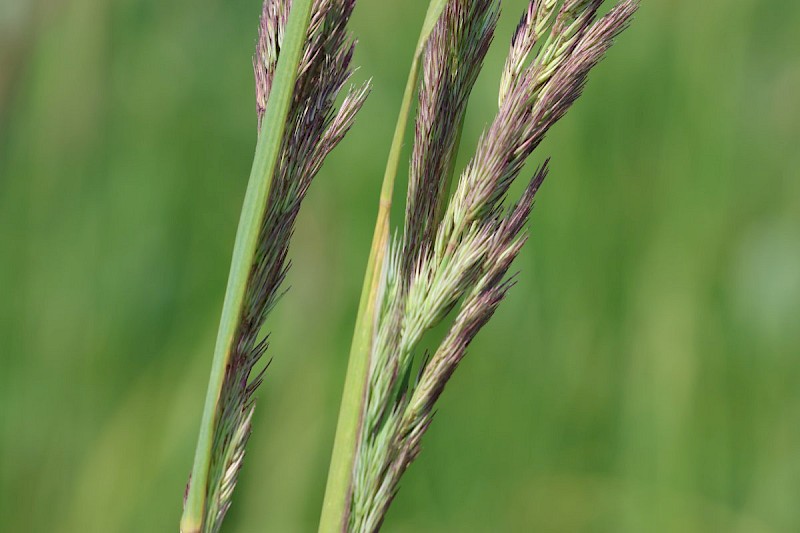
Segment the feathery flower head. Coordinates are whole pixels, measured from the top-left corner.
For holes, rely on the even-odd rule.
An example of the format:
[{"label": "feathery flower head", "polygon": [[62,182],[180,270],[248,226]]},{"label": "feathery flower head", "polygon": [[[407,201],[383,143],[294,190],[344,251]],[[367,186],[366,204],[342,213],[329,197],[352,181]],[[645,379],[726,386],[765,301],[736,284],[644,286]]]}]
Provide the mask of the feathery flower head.
[{"label": "feathery flower head", "polygon": [[[504,208],[508,191],[552,125],[562,117],[581,94],[589,71],[600,61],[617,35],[626,27],[639,2],[623,0],[604,17],[596,19],[603,0],[532,0],[516,29],[501,78],[496,117],[480,138],[474,155],[461,174],[449,199],[448,190],[467,102],[496,25],[499,2],[491,0],[449,0],[426,46],[408,190],[404,235],[391,244],[378,312],[346,527],[349,532],[367,533],[377,531],[397,490],[400,478],[419,452],[421,439],[432,421],[434,405],[478,331],[487,323],[514,282],[506,274],[528,237],[525,228],[537,192],[548,173],[547,162],[536,172],[518,201],[510,208]],[[449,332],[432,355],[425,357],[416,376],[411,374],[421,335],[442,321],[457,307]]]},{"label": "feathery flower head", "polygon": [[[255,403],[254,394],[263,379],[266,368],[254,373],[255,368],[268,346],[268,338],[261,333],[267,317],[282,293],[281,286],[289,269],[288,248],[299,209],[311,183],[326,158],[349,130],[369,91],[369,83],[349,90],[340,107],[335,105],[336,99],[352,73],[351,62],[355,43],[348,34],[346,27],[355,4],[355,0],[316,0],[313,5],[307,37],[299,67],[280,150],[259,235],[257,249],[246,286],[243,308],[224,377],[214,424],[211,459],[205,500],[206,506],[202,532],[217,532],[229,507],[250,432]],[[291,0],[264,0],[253,64],[255,74],[257,119],[260,133],[292,4]]]}]

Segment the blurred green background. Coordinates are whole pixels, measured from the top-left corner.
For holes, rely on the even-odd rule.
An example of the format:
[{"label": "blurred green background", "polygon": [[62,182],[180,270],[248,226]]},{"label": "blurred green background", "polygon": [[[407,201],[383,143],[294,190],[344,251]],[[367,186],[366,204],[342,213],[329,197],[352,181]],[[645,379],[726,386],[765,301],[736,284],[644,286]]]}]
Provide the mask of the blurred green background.
[{"label": "blurred green background", "polygon": [[[409,471],[384,529],[389,532],[685,532],[800,532],[800,260],[800,3],[794,0],[647,0],[633,26],[592,76],[585,96],[551,134],[534,163],[553,155],[552,171],[533,214],[531,241],[517,263],[521,282],[477,341],[445,394],[420,460]],[[250,63],[260,0],[0,0],[0,531],[114,532],[177,531],[182,493],[191,462],[233,241],[256,136]],[[292,249],[291,292],[271,317],[273,365],[262,391],[246,463],[225,530],[231,532],[310,532],[316,529],[356,305],[373,226],[379,183],[410,57],[427,2],[360,0],[351,28],[359,38],[357,79],[374,77],[375,89],[353,131],[325,166],[303,208]],[[497,81],[509,36],[526,2],[508,0],[493,49],[473,96],[461,157],[465,161],[496,106]]]}]

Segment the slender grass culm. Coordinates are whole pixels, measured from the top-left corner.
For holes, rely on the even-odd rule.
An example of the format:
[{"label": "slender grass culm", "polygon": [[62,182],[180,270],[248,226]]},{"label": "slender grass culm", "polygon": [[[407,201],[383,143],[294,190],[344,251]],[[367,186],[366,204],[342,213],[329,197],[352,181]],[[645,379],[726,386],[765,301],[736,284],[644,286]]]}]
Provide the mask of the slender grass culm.
[{"label": "slender grass culm", "polygon": [[350,91],[337,109],[334,102],[350,76],[354,41],[348,36],[346,27],[355,4],[353,0],[264,0],[257,45],[253,63],[256,77],[256,103],[259,133],[255,156],[238,230],[193,469],[187,488],[181,527],[182,533],[217,532],[229,507],[250,432],[255,390],[261,382],[264,370],[254,372],[255,366],[267,348],[267,340],[262,331],[267,316],[281,294],[280,287],[288,269],[287,252],[296,217],[309,186],[328,153],[340,142],[350,127],[368,92],[368,84]]},{"label": "slender grass culm", "polygon": [[[514,205],[504,206],[509,189],[550,128],[580,96],[590,70],[600,61],[618,34],[626,28],[638,6],[638,0],[622,0],[603,16],[598,15],[604,0],[532,0],[514,34],[500,82],[497,116],[479,139],[475,153],[449,193],[467,101],[495,29],[499,7],[497,0],[452,0],[432,3],[420,43],[423,55],[414,144],[411,161],[403,235],[389,242],[388,211],[408,104],[404,102],[385,177],[373,247],[366,274],[319,529],[323,533],[371,533],[380,529],[401,477],[419,452],[421,439],[431,423],[434,405],[477,332],[488,322],[514,281],[506,272],[528,238],[525,228],[537,192],[548,173],[547,163],[542,164]],[[452,315],[449,331],[432,354],[417,354],[423,334]],[[406,97],[416,88],[417,66],[415,58]]]}]

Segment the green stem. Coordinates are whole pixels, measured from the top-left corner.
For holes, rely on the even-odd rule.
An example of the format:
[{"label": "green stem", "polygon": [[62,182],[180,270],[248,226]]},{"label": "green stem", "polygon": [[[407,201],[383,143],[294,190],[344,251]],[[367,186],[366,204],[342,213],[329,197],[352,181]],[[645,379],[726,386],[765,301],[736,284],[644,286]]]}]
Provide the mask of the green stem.
[{"label": "green stem", "polygon": [[240,320],[249,276],[258,244],[258,237],[283,137],[298,69],[307,35],[313,0],[294,0],[290,13],[271,91],[258,140],[235,241],[231,266],[216,343],[193,468],[181,523],[182,533],[198,533],[203,529],[206,506],[206,498],[214,432],[220,395],[236,329]]},{"label": "green stem", "polygon": [[319,526],[319,533],[334,533],[346,531],[353,469],[356,456],[371,352],[377,300],[389,235],[389,217],[394,187],[413,98],[417,86],[420,59],[427,39],[446,4],[446,0],[431,0],[413,58],[388,158],[381,191],[379,207],[371,249],[366,270],[352,342],[327,482]]}]

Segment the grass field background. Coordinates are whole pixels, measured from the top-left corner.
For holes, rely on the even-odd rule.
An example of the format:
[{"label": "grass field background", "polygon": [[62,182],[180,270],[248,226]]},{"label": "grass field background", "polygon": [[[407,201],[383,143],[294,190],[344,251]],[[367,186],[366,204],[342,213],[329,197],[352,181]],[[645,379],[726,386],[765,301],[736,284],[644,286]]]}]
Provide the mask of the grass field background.
[{"label": "grass field background", "polygon": [[[476,342],[442,399],[438,415],[387,519],[386,532],[800,532],[800,56],[797,52],[800,4],[794,0],[645,0],[636,22],[591,77],[585,96],[540,148],[536,164],[550,154],[553,170],[539,195],[532,221],[532,239],[516,264],[520,282]],[[0,7],[0,530],[26,532],[177,532],[183,489],[189,473],[236,225],[254,148],[256,129],[250,61],[260,8],[258,0],[2,0]],[[427,3],[421,1],[360,0],[351,27],[359,39],[357,79],[373,77],[375,89],[350,135],[326,164],[303,207],[292,249],[291,291],[270,319],[273,360],[262,390],[247,458],[225,532],[315,532],[349,345],[375,215],[380,179],[412,50]],[[508,0],[483,74],[473,94],[460,160],[466,161],[482,128],[494,115],[498,79],[508,40],[526,2]]]}]

